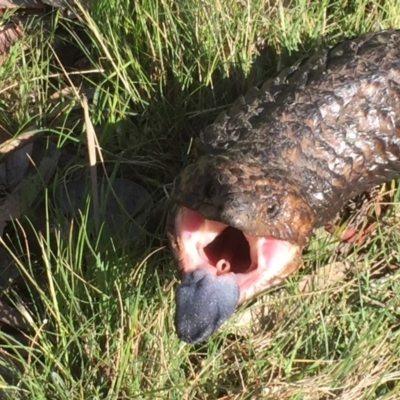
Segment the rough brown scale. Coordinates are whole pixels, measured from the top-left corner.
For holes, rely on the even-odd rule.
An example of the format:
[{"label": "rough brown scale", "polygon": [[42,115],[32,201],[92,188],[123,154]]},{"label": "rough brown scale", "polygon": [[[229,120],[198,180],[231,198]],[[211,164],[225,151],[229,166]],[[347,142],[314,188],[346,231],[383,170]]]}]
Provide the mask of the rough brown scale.
[{"label": "rough brown scale", "polygon": [[[347,200],[375,185],[400,175],[400,30],[387,30],[344,41],[305,60],[301,61],[237,100],[229,111],[220,115],[214,123],[206,128],[202,135],[205,154],[194,164],[187,167],[175,182],[172,198],[178,205],[170,215],[173,222],[180,205],[198,212],[208,220],[218,221],[257,237],[270,237],[292,243],[299,250],[294,253],[292,262],[265,281],[248,296],[252,296],[279,282],[301,265],[301,250],[307,243],[314,229],[329,221],[342,207]],[[175,233],[172,221],[169,235],[173,249],[182,269],[182,243]],[[239,303],[250,297],[242,294]],[[188,333],[188,341],[193,339]]]},{"label": "rough brown scale", "polygon": [[[270,234],[275,237],[305,243],[314,228],[322,225],[334,216],[348,199],[374,185],[400,175],[400,31],[389,30],[369,34],[350,40],[345,40],[329,50],[322,51],[307,60],[299,62],[276,77],[264,83],[260,89],[254,88],[244,97],[239,98],[229,111],[220,115],[214,123],[205,129],[203,138],[207,155],[188,168],[177,182],[173,196],[178,202],[201,212],[206,218],[220,220],[230,225],[260,235]],[[283,212],[265,229],[257,229],[257,221],[265,214],[269,198],[271,202],[283,201]],[[208,180],[216,174],[221,184],[217,186]],[[239,213],[245,214],[241,221],[235,221]],[[256,202],[257,210],[252,210],[251,199]],[[267,202],[259,202],[264,197]]]}]

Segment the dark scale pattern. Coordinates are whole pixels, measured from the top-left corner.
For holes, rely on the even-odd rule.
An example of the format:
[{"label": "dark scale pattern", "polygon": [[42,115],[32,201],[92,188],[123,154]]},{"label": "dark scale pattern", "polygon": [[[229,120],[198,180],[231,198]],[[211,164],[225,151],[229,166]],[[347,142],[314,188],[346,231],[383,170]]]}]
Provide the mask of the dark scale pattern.
[{"label": "dark scale pattern", "polygon": [[[302,265],[301,253],[315,228],[329,221],[342,207],[345,201],[376,184],[400,176],[400,31],[388,30],[345,41],[306,60],[302,60],[258,88],[253,88],[243,97],[239,98],[228,112],[222,114],[203,132],[204,154],[196,163],[189,165],[175,181],[171,197],[176,203],[169,214],[168,233],[171,246],[183,275],[182,283],[177,288],[175,325],[179,337],[189,343],[203,340],[219,327],[234,311],[237,305],[279,283]],[[187,233],[180,217],[187,208],[198,211],[206,220],[193,235]],[[218,260],[228,260],[241,263],[244,268],[223,273],[214,268]],[[209,220],[219,221],[229,226],[211,242],[206,242],[211,224]],[[243,261],[243,243],[240,238],[248,245],[248,262]],[[257,262],[255,270],[247,271],[250,260]],[[191,212],[195,221],[199,214]]]},{"label": "dark scale pattern", "polygon": [[[253,88],[244,96],[239,98],[227,113],[222,113],[213,124],[206,128],[202,137],[206,156],[184,171],[172,197],[179,203],[240,229],[260,235],[273,235],[283,239],[303,242],[307,241],[313,228],[325,223],[339,211],[345,201],[370,187],[400,175],[400,31],[387,30],[344,41],[329,50],[322,51],[308,59],[299,62],[263,84],[260,89]],[[275,194],[283,204],[288,220],[277,219],[263,224],[254,222],[261,217],[253,207],[262,209],[262,202]],[[217,195],[212,200],[204,201],[204,187],[211,182]],[[241,221],[233,220],[239,213],[245,214]],[[294,194],[290,199],[285,196],[285,191]],[[299,216],[310,219],[301,221]],[[255,187],[261,188],[256,194]]]}]

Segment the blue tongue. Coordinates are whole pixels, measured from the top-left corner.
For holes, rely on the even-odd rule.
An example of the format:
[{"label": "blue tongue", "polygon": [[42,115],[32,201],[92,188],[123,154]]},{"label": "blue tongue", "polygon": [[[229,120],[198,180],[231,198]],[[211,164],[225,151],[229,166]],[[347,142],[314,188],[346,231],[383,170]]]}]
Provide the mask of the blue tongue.
[{"label": "blue tongue", "polygon": [[188,343],[195,343],[204,340],[218,328],[236,309],[239,297],[239,288],[233,274],[226,274],[217,276],[198,270],[186,274],[176,291],[176,306],[175,325],[177,334],[180,339]]}]

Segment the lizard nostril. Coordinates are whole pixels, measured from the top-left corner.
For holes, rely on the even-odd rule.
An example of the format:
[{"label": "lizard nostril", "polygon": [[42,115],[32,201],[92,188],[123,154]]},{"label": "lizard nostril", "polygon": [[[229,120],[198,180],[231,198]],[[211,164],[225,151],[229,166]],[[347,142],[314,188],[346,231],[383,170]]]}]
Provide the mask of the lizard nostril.
[{"label": "lizard nostril", "polygon": [[213,181],[209,181],[204,187],[204,196],[210,199],[216,196],[217,192],[217,189],[215,184]]}]

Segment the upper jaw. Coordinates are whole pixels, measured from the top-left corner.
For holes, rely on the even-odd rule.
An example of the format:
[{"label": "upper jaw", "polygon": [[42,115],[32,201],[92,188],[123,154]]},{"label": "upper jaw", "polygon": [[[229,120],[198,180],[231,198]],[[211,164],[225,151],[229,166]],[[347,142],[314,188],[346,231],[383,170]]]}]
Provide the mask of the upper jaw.
[{"label": "upper jaw", "polygon": [[246,232],[240,231],[221,222],[206,219],[201,214],[182,206],[176,206],[175,210],[171,213],[169,225],[169,238],[180,268],[184,274],[197,270],[202,270],[209,274],[217,276],[230,274],[234,276],[240,291],[238,304],[242,303],[273,286],[278,284],[302,265],[302,246],[268,236],[256,236]]}]

